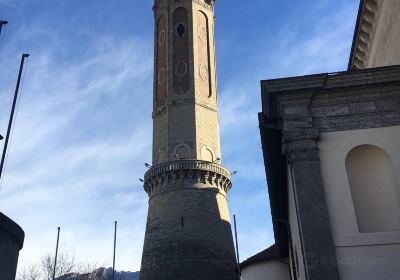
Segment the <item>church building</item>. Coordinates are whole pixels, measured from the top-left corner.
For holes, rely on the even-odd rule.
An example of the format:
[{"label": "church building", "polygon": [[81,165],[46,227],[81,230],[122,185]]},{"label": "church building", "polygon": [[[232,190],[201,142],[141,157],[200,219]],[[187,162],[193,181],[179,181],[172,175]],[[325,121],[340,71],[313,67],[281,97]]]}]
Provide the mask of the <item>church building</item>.
[{"label": "church building", "polygon": [[397,280],[400,274],[400,84],[400,0],[361,0],[349,63],[347,71],[261,81],[262,112],[258,114],[276,244],[241,264],[243,280],[273,279],[314,280]]}]

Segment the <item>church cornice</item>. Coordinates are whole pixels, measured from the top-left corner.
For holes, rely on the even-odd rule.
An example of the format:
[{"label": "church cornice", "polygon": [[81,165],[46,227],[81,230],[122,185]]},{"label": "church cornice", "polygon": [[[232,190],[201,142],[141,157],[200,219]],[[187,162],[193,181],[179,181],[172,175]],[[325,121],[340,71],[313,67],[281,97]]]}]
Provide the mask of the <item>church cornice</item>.
[{"label": "church cornice", "polygon": [[148,170],[144,177],[144,190],[151,196],[153,196],[163,192],[178,188],[189,188],[212,189],[218,189],[224,195],[229,192],[232,186],[229,171],[220,165],[212,162],[197,160],[177,160],[179,161],[168,162],[155,166]]},{"label": "church cornice", "polygon": [[353,44],[349,64],[349,69],[363,69],[368,67],[368,64],[376,30],[378,23],[383,1],[379,0],[361,0],[360,5],[355,32],[353,40]]}]

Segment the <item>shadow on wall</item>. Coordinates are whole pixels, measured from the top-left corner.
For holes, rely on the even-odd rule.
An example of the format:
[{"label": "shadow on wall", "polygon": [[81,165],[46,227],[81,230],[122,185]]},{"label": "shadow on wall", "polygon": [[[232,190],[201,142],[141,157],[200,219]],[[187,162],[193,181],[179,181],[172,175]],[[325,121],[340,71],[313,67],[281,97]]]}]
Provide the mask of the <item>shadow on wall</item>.
[{"label": "shadow on wall", "polygon": [[174,184],[175,190],[165,191],[151,197],[149,204],[149,209],[141,271],[141,280],[156,279],[189,279],[194,280],[215,279],[238,280],[237,269],[232,233],[226,197],[218,192],[218,188],[201,188],[190,186],[178,186],[178,182]]},{"label": "shadow on wall", "polygon": [[352,195],[360,233],[386,232],[400,231],[400,189],[398,184],[390,157],[384,150],[376,146],[370,145],[361,145],[351,150],[346,157],[346,169]]}]

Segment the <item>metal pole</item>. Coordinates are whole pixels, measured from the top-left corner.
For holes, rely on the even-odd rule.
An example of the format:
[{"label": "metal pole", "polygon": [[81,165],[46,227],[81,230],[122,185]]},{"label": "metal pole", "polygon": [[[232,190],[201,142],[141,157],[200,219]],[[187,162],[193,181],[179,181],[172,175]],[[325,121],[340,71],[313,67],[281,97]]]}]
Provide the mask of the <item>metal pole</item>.
[{"label": "metal pole", "polygon": [[21,60],[19,72],[13,101],[12,108],[9,120],[8,127],[2,154],[0,166],[0,179],[1,179],[3,171],[5,159],[9,141],[10,134],[11,132],[12,124],[14,116],[16,104],[17,103],[18,95],[21,79],[25,58],[29,57],[29,54],[23,54]]},{"label": "metal pole", "polygon": [[115,265],[116,249],[116,242],[117,226],[117,221],[115,221],[115,225],[114,238],[114,246],[113,261],[113,280],[115,280]]},{"label": "metal pole", "polygon": [[0,35],[2,30],[3,25],[9,24],[8,23],[8,21],[2,20],[0,20]]},{"label": "metal pole", "polygon": [[59,241],[60,231],[60,227],[58,227],[57,241],[56,246],[55,258],[54,263],[53,278],[53,280],[55,280],[56,273],[57,259],[58,253]]},{"label": "metal pole", "polygon": [[239,249],[238,245],[237,230],[236,219],[236,215],[234,215],[234,223],[235,235],[236,249],[237,257],[237,261],[239,276],[241,277],[240,261],[239,258]]}]

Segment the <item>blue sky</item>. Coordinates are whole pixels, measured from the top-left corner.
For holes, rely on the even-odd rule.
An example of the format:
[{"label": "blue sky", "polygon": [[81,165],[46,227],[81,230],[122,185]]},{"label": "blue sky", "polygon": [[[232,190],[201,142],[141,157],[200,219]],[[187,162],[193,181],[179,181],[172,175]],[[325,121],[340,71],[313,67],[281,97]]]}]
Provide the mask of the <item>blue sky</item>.
[{"label": "blue sky", "polygon": [[[117,259],[117,270],[139,271],[147,211],[147,198],[139,180],[146,170],[143,163],[151,161],[152,125],[151,114],[153,67],[153,28],[152,0],[0,0],[0,19],[9,20],[0,52],[0,134],[5,134],[21,53],[26,51],[30,54],[17,114],[6,168],[0,191],[0,211],[17,221],[26,231],[26,241],[20,257],[20,268],[36,262],[45,254],[54,252],[57,226],[62,226],[60,250],[74,255],[78,260],[94,262],[108,266],[112,266],[113,220],[119,220]],[[237,214],[241,261],[274,243],[258,126],[257,113],[261,110],[260,97],[260,80],[279,77],[346,70],[358,7],[358,0],[272,0],[226,1],[218,0],[216,6],[216,42],[223,165],[239,172],[233,179],[234,186],[229,195],[230,213]]]}]

